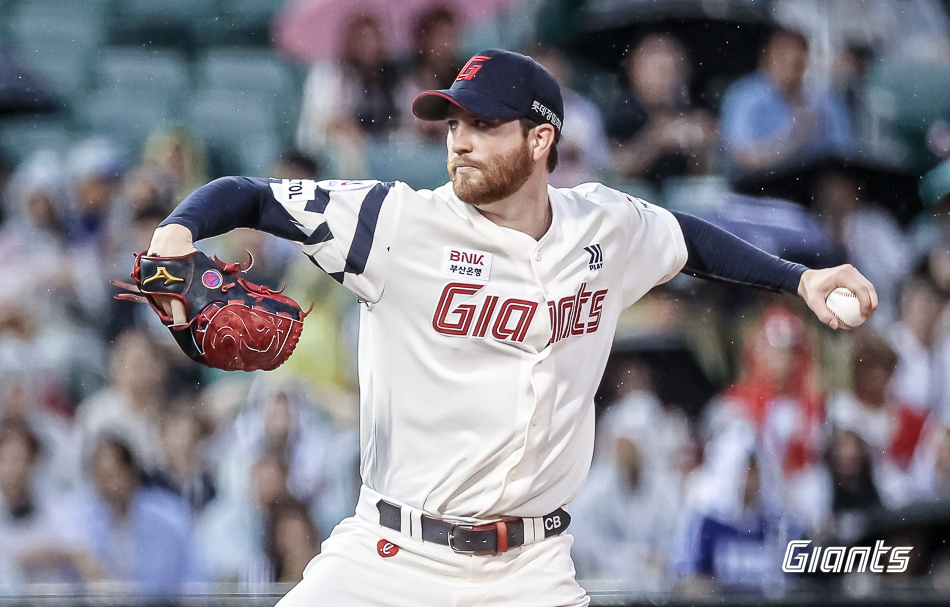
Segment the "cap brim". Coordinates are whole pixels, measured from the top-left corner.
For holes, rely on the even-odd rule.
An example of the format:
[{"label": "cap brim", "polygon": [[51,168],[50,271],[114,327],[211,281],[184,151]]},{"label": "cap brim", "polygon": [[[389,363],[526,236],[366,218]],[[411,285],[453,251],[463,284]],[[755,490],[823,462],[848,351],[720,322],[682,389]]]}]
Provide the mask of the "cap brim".
[{"label": "cap brim", "polygon": [[474,91],[463,89],[427,90],[416,97],[412,105],[412,112],[418,118],[423,120],[434,121],[444,120],[447,116],[450,105],[455,105],[468,112],[481,118],[501,120],[513,120],[523,117],[523,113],[490,97]]}]

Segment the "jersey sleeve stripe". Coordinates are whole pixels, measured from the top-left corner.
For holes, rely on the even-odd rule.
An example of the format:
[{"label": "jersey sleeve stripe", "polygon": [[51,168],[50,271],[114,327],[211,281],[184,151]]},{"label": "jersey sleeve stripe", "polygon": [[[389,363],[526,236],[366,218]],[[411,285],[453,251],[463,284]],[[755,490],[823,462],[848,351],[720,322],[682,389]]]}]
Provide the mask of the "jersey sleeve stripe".
[{"label": "jersey sleeve stripe", "polygon": [[350,248],[347,255],[344,271],[348,273],[359,275],[364,271],[372,246],[375,234],[377,222],[383,202],[394,184],[393,182],[382,182],[377,184],[368,192],[361,205],[356,228]]},{"label": "jersey sleeve stripe", "polygon": [[302,242],[306,245],[311,245],[323,243],[333,239],[333,235],[327,223],[322,223]]},{"label": "jersey sleeve stripe", "polygon": [[323,214],[330,200],[330,193],[320,187],[316,187],[314,192],[315,198],[312,200],[307,201],[304,210],[310,212]]}]

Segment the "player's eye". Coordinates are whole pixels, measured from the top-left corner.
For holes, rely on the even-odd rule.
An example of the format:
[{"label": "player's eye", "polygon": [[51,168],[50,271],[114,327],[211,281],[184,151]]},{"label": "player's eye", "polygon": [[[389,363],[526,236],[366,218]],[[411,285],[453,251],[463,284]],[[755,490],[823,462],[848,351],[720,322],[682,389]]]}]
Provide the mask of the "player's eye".
[{"label": "player's eye", "polygon": [[458,120],[452,119],[450,119],[445,122],[447,122],[448,130],[453,132],[457,129],[458,125]]}]

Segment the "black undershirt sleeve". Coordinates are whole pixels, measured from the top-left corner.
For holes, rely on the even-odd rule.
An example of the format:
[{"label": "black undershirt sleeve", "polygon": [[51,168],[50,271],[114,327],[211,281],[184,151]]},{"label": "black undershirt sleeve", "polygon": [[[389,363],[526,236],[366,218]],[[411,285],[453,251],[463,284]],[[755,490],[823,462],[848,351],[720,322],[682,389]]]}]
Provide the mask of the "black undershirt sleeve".
[{"label": "black undershirt sleeve", "polygon": [[682,272],[690,276],[733,283],[793,294],[797,294],[801,276],[807,268],[799,264],[787,261],[764,251],[728,232],[695,216],[674,211],[674,215],[680,224],[686,243],[688,258]]},{"label": "black undershirt sleeve", "polygon": [[248,227],[270,232],[264,220],[266,215],[263,211],[266,199],[271,195],[266,180],[242,177],[221,177],[191,192],[162,223],[163,226],[172,223],[183,225],[191,231],[195,241],[223,234],[239,227]]}]

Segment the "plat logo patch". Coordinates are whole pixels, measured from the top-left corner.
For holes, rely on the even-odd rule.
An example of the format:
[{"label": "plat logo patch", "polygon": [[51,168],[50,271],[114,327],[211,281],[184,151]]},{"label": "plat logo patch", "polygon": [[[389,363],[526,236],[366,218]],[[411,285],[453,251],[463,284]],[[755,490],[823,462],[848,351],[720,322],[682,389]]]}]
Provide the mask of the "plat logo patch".
[{"label": "plat logo patch", "polygon": [[380,539],[377,545],[377,549],[380,556],[384,558],[388,558],[396,555],[400,547],[386,540]]},{"label": "plat logo patch", "polygon": [[215,289],[221,286],[223,279],[221,273],[216,270],[207,270],[202,275],[202,284],[209,289]]}]

